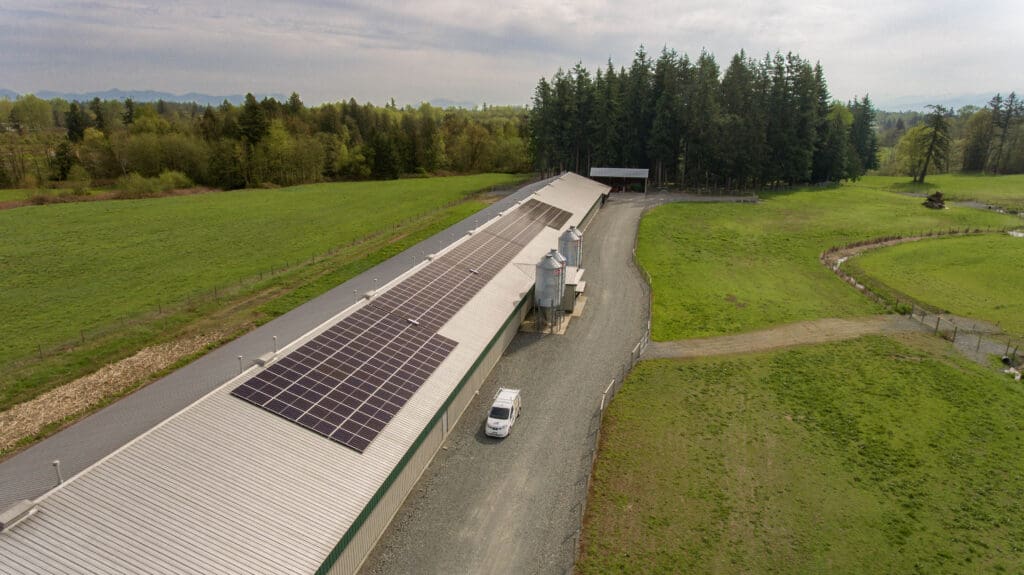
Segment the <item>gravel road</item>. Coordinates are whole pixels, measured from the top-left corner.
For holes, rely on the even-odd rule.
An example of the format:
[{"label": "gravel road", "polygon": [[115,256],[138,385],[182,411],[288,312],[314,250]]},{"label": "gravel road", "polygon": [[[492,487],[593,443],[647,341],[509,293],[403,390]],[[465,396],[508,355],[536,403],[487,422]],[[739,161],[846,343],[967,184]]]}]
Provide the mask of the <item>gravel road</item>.
[{"label": "gravel road", "polygon": [[[585,498],[601,393],[630,357],[630,351],[645,332],[648,314],[646,285],[633,264],[632,253],[637,226],[648,198],[631,194],[614,194],[586,232],[584,264],[588,299],[582,316],[573,320],[564,336],[521,333],[516,337],[376,547],[360,571],[365,574],[570,573],[574,564],[576,539]],[[498,441],[484,436],[482,424],[491,399],[499,386],[523,389],[523,415],[508,438]]]},{"label": "gravel road", "polygon": [[643,354],[643,359],[664,358],[688,358],[767,351],[797,345],[811,344],[852,339],[866,335],[916,331],[924,331],[920,323],[900,315],[881,315],[858,318],[828,318],[794,323],[746,333],[706,338],[699,338],[661,342],[651,341]]}]

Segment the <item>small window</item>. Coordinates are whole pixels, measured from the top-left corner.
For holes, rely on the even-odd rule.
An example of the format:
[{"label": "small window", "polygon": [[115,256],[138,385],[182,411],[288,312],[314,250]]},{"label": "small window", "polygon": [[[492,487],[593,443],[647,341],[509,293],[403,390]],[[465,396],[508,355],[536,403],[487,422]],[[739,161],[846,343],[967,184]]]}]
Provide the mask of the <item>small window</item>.
[{"label": "small window", "polygon": [[509,419],[510,415],[510,409],[506,407],[493,406],[491,410],[490,415],[491,418],[500,419],[504,420]]}]

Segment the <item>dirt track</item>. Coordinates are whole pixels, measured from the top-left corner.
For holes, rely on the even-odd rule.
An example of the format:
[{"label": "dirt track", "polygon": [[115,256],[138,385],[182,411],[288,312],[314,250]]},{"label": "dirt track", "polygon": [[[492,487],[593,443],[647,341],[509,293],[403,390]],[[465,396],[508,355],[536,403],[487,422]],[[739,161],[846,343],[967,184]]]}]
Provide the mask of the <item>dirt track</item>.
[{"label": "dirt track", "polygon": [[77,379],[0,413],[0,449],[12,448],[21,438],[37,433],[44,426],[61,421],[84,411],[108,398],[144,380],[152,374],[164,369],[182,358],[193,354],[223,337],[221,333],[211,333],[181,339],[166,343],[148,347],[125,359],[108,365],[95,372]]},{"label": "dirt track", "polygon": [[662,358],[691,358],[767,351],[786,347],[851,339],[871,334],[881,334],[924,330],[923,325],[898,314],[847,319],[832,318],[794,323],[758,331],[725,336],[650,343],[643,355],[643,359]]}]

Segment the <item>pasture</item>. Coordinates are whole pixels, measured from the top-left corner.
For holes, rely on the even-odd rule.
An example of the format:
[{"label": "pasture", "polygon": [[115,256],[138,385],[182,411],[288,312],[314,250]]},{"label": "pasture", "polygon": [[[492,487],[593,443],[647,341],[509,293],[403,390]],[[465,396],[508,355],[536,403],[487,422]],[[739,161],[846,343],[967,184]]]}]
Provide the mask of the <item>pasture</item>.
[{"label": "pasture", "polygon": [[1018,336],[1024,335],[1024,268],[1021,264],[1024,259],[1024,238],[1002,234],[922,240],[870,251],[849,260],[843,264],[848,272],[879,292],[893,291],[936,309],[997,324],[1006,332]]},{"label": "pasture", "polygon": [[636,258],[650,276],[653,290],[652,337],[658,341],[738,333],[785,323],[828,317],[853,317],[878,313],[883,310],[838,279],[817,260],[822,251],[830,247],[882,236],[955,228],[998,228],[1021,225],[1018,217],[964,207],[954,207],[940,211],[925,209],[918,198],[852,185],[829,189],[804,189],[763,195],[760,204],[668,204],[652,210],[641,223]]},{"label": "pasture", "polygon": [[[271,269],[293,269],[330,250],[366,243],[375,253],[352,249],[351,260],[329,262],[332,266],[354,274],[380,260],[374,254],[387,254],[389,245],[405,245],[403,237],[417,238],[468,215],[464,206],[480,209],[478,201],[457,206],[474,192],[519,181],[519,177],[501,174],[473,176],[300,186],[273,190],[245,190],[143,200],[90,202],[26,207],[0,211],[0,260],[6,272],[0,276],[0,318],[0,335],[7,344],[0,352],[0,366],[32,356],[40,347],[79,339],[83,330],[116,325],[163,307],[179,307],[196,294],[268,275]],[[97,358],[108,362],[163,336],[184,318],[162,318],[147,323],[133,335],[79,357],[69,352],[56,369],[32,374],[26,383],[9,374],[0,381],[0,409],[25,400],[63,380],[97,367]],[[325,281],[344,281],[335,270],[318,270],[317,280],[280,305],[267,304],[272,315],[330,288]],[[213,313],[210,305],[198,312]]]},{"label": "pasture", "polygon": [[895,339],[876,336],[761,355],[698,361],[649,360],[638,365],[605,414],[601,446],[583,530],[579,573],[914,573],[1017,572],[1024,561],[1024,443],[1024,396],[1020,385],[954,354],[944,341],[916,333]]},{"label": "pasture", "polygon": [[[777,352],[691,360],[649,360],[638,363],[605,413],[581,541],[580,573],[912,573],[1017,572],[1024,561],[1024,442],[1024,388],[989,366],[974,364],[939,337],[911,332],[793,348]],[[886,311],[837,278],[817,260],[828,247],[891,235],[916,235],[929,230],[1020,227],[1020,218],[961,206],[935,212],[879,178],[838,187],[764,194],[760,204],[670,204],[651,210],[641,223],[636,258],[649,275],[653,287],[652,337],[668,340],[738,333],[802,320],[869,315]],[[874,251],[845,262],[916,298],[969,316],[998,312],[1007,330],[1024,318],[1016,302],[1022,277],[998,273],[997,262],[1019,261],[1019,238],[991,235],[929,240]],[[1001,189],[1014,196],[1024,179],[958,178],[963,199],[991,200],[990,190]]]},{"label": "pasture", "polygon": [[1009,175],[1005,176],[958,174],[940,174],[927,176],[924,184],[912,183],[908,177],[876,176],[864,176],[858,181],[848,185],[855,187],[861,187],[896,192],[930,194],[940,190],[948,201],[972,201],[997,206],[1018,212],[1024,212],[1024,175]]}]

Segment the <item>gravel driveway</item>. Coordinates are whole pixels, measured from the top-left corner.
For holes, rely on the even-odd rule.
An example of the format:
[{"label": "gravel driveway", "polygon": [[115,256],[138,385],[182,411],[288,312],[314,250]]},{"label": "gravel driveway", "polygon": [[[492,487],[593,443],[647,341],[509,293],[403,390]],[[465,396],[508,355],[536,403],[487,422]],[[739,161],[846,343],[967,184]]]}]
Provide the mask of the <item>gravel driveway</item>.
[{"label": "gravel driveway", "polygon": [[[587,302],[582,317],[573,319],[565,336],[519,333],[403,506],[360,571],[365,574],[570,573],[574,564],[576,539],[585,497],[601,393],[613,377],[617,377],[645,330],[648,316],[646,286],[632,262],[635,233],[647,199],[635,194],[615,194],[598,214],[584,237]],[[484,436],[482,425],[489,403],[499,386],[523,389],[523,415],[508,438],[499,441]]]}]

